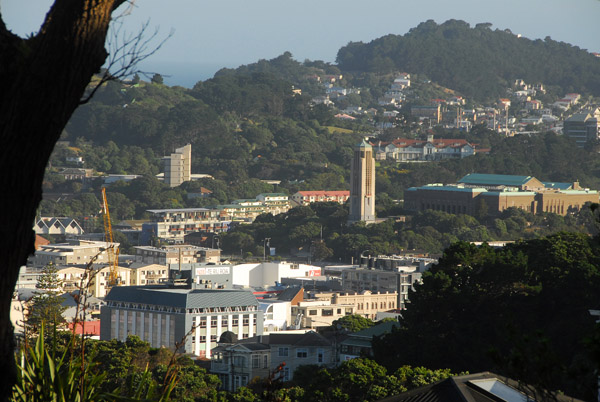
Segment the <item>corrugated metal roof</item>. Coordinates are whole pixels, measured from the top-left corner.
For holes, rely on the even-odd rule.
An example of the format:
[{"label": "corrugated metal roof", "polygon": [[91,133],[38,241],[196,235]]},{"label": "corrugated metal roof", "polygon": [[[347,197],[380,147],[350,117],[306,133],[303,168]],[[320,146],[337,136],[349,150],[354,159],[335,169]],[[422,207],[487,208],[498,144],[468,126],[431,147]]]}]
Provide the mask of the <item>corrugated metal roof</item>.
[{"label": "corrugated metal roof", "polygon": [[162,305],[183,308],[231,307],[238,306],[258,306],[258,302],[255,296],[250,291],[240,290],[230,290],[224,289],[220,290],[202,289],[181,289],[161,288],[137,286],[120,286],[113,287],[105,299],[107,301],[116,301],[147,304],[154,305]]},{"label": "corrugated metal roof", "polygon": [[472,173],[468,174],[457,182],[466,184],[475,185],[495,185],[514,186],[518,186],[522,185],[535,178],[531,176],[503,175],[497,174],[488,174]]},{"label": "corrugated metal roof", "polygon": [[549,182],[548,182],[542,182],[546,188],[558,189],[562,190],[566,190],[570,189],[573,185],[572,183]]}]

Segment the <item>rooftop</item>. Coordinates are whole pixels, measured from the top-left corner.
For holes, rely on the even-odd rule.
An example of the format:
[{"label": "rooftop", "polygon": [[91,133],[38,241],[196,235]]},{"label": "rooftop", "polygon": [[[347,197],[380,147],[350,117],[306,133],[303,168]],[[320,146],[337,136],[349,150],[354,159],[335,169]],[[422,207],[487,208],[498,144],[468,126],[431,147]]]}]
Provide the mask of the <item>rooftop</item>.
[{"label": "rooftop", "polygon": [[113,301],[120,302],[137,303],[153,305],[160,305],[183,308],[199,308],[218,307],[223,308],[237,306],[258,306],[258,302],[255,296],[250,291],[242,290],[229,290],[221,289],[217,290],[205,289],[177,289],[164,287],[138,286],[117,286],[112,288],[105,298],[106,303]]}]

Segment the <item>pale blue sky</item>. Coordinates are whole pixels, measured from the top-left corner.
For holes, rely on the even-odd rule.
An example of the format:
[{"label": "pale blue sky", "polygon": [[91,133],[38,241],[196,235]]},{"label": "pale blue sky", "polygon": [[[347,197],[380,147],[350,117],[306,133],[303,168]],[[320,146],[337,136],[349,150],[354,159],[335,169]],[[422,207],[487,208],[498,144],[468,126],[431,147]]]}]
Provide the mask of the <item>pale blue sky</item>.
[{"label": "pale blue sky", "polygon": [[[277,56],[288,49],[298,61],[303,59],[334,61],[339,48],[351,41],[369,41],[387,34],[404,34],[411,28],[428,19],[441,23],[449,19],[461,19],[473,25],[480,22],[491,22],[494,28],[507,29],[533,39],[549,36],[556,40],[567,42],[593,52],[600,52],[600,0],[377,0],[366,1],[348,0],[305,0],[301,1],[275,0],[136,0],[134,12],[125,19],[128,30],[135,32],[144,21],[149,20],[151,27],[159,27],[162,37],[174,30],[173,37],[143,65],[144,69],[168,75],[166,83],[190,86],[196,81],[210,77],[221,66],[231,67]],[[1,12],[9,28],[21,35],[37,31],[50,4],[51,0],[0,0]]]}]

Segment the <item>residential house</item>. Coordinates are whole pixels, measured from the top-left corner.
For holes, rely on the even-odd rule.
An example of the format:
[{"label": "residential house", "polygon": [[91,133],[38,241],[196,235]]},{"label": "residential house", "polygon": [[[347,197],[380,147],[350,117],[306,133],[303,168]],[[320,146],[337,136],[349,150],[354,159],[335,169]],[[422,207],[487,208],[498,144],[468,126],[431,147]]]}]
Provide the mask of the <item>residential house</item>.
[{"label": "residential house", "polygon": [[211,355],[211,373],[216,374],[221,381],[223,389],[230,391],[234,391],[240,387],[245,386],[254,378],[265,378],[269,376],[286,381],[292,380],[294,371],[301,365],[308,365],[331,366],[335,364],[334,359],[335,355],[332,343],[318,333],[310,331],[305,333],[272,334],[241,340],[230,337],[229,342],[220,342]]},{"label": "residential house", "polygon": [[340,362],[362,357],[367,357],[372,358],[373,354],[372,349],[372,341],[375,336],[380,336],[392,332],[393,328],[400,328],[400,322],[388,321],[386,322],[378,323],[372,327],[353,333],[349,333],[345,339],[340,342],[339,351]]},{"label": "residential house", "polygon": [[83,229],[75,219],[66,217],[40,217],[36,222],[33,229],[36,234],[55,235],[80,235],[84,233]]}]

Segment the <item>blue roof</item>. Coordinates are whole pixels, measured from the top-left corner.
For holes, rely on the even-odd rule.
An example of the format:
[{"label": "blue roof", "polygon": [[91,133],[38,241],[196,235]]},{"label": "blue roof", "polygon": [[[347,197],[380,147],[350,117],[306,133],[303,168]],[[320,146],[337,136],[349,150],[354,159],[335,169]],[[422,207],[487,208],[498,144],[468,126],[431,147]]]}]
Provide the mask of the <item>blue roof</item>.
[{"label": "blue roof", "polygon": [[356,147],[361,148],[366,148],[370,149],[373,147],[363,139],[361,142],[362,143],[357,144]]},{"label": "blue roof", "polygon": [[515,186],[519,186],[523,185],[533,179],[536,179],[532,176],[503,175],[497,174],[487,174],[471,173],[473,174],[468,174],[458,181],[458,183],[461,183],[473,185],[494,185]]}]

